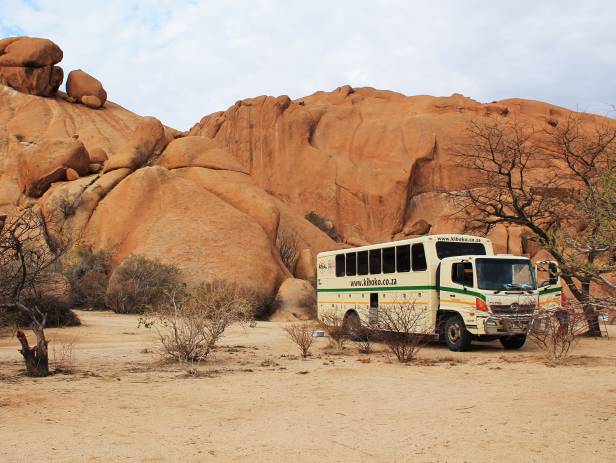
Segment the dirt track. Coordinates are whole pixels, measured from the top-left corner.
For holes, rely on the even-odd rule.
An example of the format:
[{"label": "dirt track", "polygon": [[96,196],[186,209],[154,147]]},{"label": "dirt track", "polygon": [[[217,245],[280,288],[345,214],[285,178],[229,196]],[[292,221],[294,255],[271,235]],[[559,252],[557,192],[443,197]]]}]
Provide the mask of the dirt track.
[{"label": "dirt track", "polygon": [[470,353],[453,353],[440,346],[430,346],[421,352],[422,365],[401,366],[382,351],[368,356],[358,354],[352,345],[343,355],[329,351],[326,339],[319,339],[310,360],[298,360],[279,323],[260,323],[256,328],[232,329],[213,359],[199,367],[200,375],[194,378],[176,364],[162,364],[152,351],[156,346],[153,332],[137,326],[137,317],[81,312],[83,327],[48,331],[56,345],[73,340],[75,373],[42,379],[23,378],[15,339],[0,338],[0,459],[5,462],[74,461],[107,462],[111,461],[340,462],[353,462],[614,461],[616,454],[616,333],[608,340],[582,339],[571,365],[554,368],[546,367],[532,345],[519,352],[503,352],[498,343],[479,345]]}]

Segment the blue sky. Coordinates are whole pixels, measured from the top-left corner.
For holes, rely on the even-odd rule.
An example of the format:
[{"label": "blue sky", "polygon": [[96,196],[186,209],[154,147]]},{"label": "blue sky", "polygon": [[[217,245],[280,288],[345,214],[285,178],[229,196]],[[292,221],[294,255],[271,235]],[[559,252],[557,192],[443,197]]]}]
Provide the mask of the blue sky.
[{"label": "blue sky", "polygon": [[616,1],[424,1],[380,0],[368,1],[276,0],[230,1],[148,0],[67,1],[63,0],[0,1],[0,36],[27,35],[51,38],[63,48],[65,57],[61,65],[66,73],[79,67],[101,79],[111,100],[143,115],[153,115],[177,129],[187,129],[206,114],[226,109],[239,99],[265,94],[299,97],[345,84],[383,88],[410,94],[448,95],[458,92],[483,102],[512,97],[536,99],[575,109],[607,114],[616,102]]}]

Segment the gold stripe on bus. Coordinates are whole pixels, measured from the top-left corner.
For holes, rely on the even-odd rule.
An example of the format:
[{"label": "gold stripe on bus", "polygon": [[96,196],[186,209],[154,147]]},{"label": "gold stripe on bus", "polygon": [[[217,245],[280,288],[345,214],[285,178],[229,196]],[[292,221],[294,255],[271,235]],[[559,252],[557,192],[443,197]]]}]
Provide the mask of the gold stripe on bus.
[{"label": "gold stripe on bus", "polygon": [[560,303],[560,298],[554,298],[556,299],[552,299],[539,302],[539,305],[543,305],[553,303]]},{"label": "gold stripe on bus", "polygon": [[474,302],[459,300],[443,299],[442,298],[440,302],[452,303],[456,304],[469,305],[475,306],[476,302],[472,301]]}]

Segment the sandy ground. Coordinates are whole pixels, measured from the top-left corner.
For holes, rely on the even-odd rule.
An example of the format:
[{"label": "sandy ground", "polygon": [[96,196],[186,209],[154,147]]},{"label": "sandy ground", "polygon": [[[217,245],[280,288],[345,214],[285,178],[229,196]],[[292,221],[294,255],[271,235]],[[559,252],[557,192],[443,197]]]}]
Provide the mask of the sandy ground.
[{"label": "sandy ground", "polygon": [[552,368],[545,365],[536,349],[528,345],[520,352],[503,352],[498,343],[480,344],[468,353],[453,353],[437,344],[422,350],[420,364],[404,367],[383,351],[368,355],[358,354],[354,345],[341,354],[331,350],[325,337],[317,340],[312,359],[300,360],[279,323],[259,323],[255,328],[231,329],[213,359],[199,366],[199,376],[188,375],[186,368],[160,361],[153,331],[137,327],[137,317],[81,312],[82,327],[48,331],[53,345],[73,342],[73,372],[40,379],[24,378],[15,338],[0,338],[0,460],[4,462],[100,462],[123,461],[154,462],[197,461],[254,462],[352,462],[616,461],[616,331],[610,340],[582,339],[569,365]]}]

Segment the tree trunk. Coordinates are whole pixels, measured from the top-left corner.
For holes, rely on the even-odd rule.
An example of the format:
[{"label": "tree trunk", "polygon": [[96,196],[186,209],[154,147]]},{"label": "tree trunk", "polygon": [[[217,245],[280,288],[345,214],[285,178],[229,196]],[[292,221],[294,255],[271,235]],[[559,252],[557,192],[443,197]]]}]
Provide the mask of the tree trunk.
[{"label": "tree trunk", "polygon": [[42,329],[33,329],[34,332],[37,338],[37,344],[31,347],[30,347],[26,336],[22,330],[18,331],[16,336],[20,342],[22,347],[20,351],[25,361],[27,376],[42,377],[49,376],[48,354],[47,343],[44,333]]},{"label": "tree trunk", "polygon": [[585,316],[588,326],[589,330],[587,333],[588,336],[601,337],[601,331],[598,317],[599,315],[591,304],[587,303],[590,299],[590,281],[583,281],[582,284],[583,299],[585,303],[584,308],[584,312]]}]

